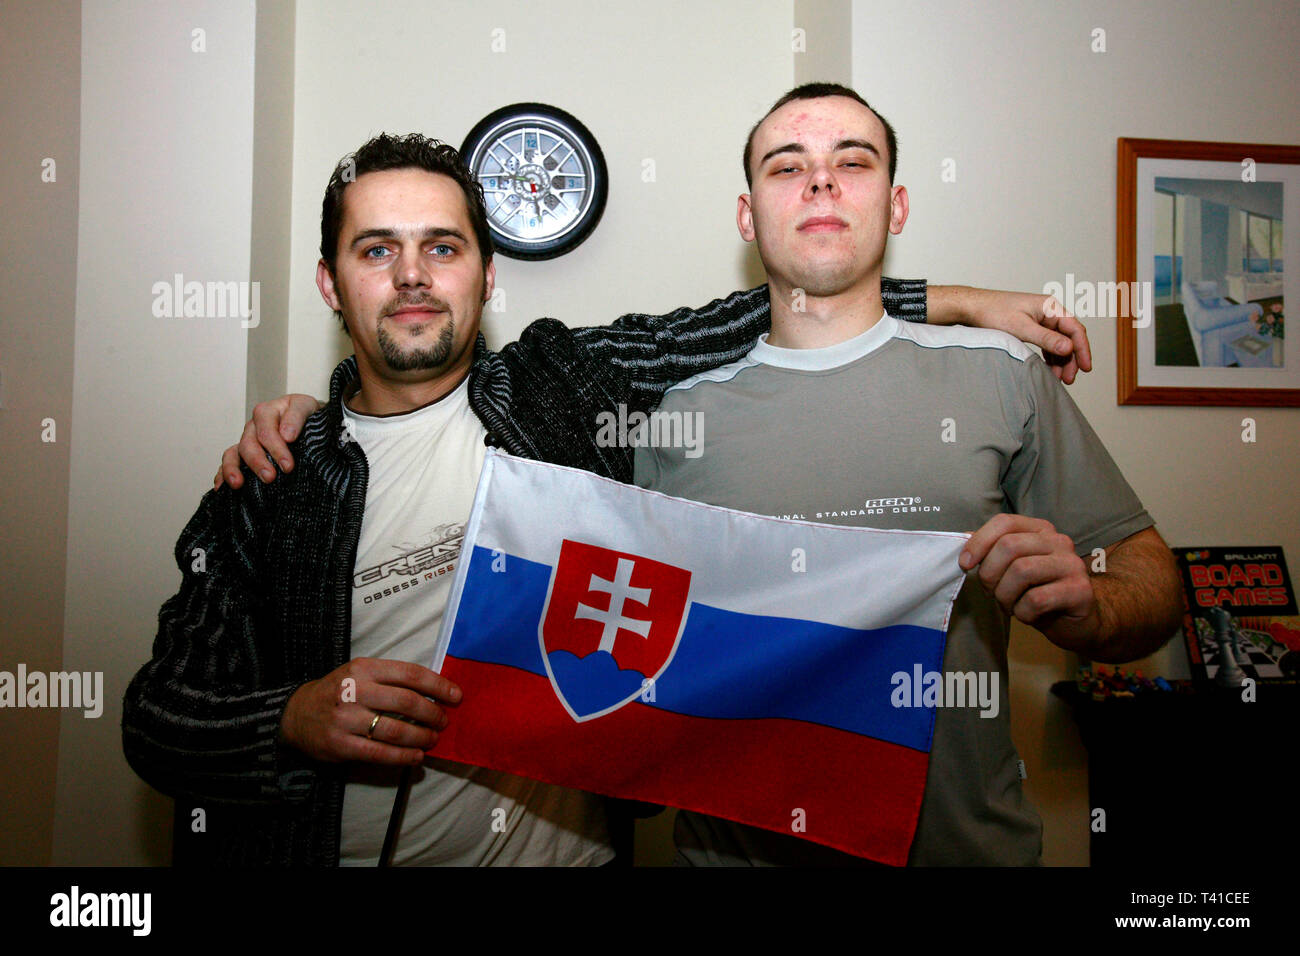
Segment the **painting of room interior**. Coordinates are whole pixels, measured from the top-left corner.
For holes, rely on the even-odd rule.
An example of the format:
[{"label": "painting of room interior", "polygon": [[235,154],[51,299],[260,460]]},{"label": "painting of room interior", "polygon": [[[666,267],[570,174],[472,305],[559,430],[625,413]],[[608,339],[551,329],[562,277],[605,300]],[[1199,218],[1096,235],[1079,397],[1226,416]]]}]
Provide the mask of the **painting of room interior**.
[{"label": "painting of room interior", "polygon": [[1283,184],[1279,182],[1241,182],[1156,176],[1153,201],[1155,364],[1159,366],[1229,367],[1282,367],[1284,350],[1275,347],[1284,334]]},{"label": "painting of room interior", "polygon": [[1295,236],[1288,242],[1286,221],[1295,219],[1300,194],[1300,147],[1120,139],[1117,264],[1119,287],[1134,290],[1134,300],[1149,303],[1144,315],[1119,316],[1120,404],[1300,405],[1300,351],[1287,349],[1286,318],[1287,287],[1295,281]]}]

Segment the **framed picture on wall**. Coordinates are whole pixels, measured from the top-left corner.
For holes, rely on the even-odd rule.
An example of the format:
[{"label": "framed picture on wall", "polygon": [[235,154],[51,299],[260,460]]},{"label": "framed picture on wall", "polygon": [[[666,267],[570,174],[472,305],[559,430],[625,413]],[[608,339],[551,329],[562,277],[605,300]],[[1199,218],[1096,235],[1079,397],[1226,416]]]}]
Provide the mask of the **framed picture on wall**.
[{"label": "framed picture on wall", "polygon": [[1294,226],[1300,214],[1300,146],[1122,138],[1118,139],[1117,252],[1116,306],[1119,368],[1117,397],[1120,404],[1300,406],[1300,347],[1286,329],[1286,302],[1299,303],[1300,244]]}]

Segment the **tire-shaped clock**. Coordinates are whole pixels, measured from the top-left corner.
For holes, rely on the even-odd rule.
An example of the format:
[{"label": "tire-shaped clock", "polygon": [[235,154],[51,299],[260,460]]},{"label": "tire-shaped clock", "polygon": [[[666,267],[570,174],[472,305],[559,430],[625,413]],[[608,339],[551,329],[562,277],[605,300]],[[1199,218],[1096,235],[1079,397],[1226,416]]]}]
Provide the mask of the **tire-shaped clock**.
[{"label": "tire-shaped clock", "polygon": [[589,130],[571,114],[550,106],[524,102],[498,109],[481,120],[467,136],[460,153],[483,190],[495,250],[514,259],[537,260],[554,258],[573,250],[591,234],[604,212],[609,181],[603,154]]}]

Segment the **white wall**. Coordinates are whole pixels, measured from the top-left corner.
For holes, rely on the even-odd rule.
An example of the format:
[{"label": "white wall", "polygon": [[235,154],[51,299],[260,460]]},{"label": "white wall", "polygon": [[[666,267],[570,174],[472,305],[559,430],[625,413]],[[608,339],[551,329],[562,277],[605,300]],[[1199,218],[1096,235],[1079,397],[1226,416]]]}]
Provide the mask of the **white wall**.
[{"label": "white wall", "polygon": [[[996,287],[1036,290],[1073,272],[1077,280],[1114,281],[1117,136],[1268,143],[1300,143],[1300,74],[1277,65],[1293,62],[1300,45],[1300,10],[1294,2],[1166,2],[1137,4],[1099,0],[1065,6],[1021,0],[976,5],[958,0],[921,0],[904,4],[857,0],[852,9],[855,88],[896,125],[900,140],[898,182],[909,187],[912,213],[902,236],[891,244],[890,272]],[[1300,499],[1292,493],[1300,463],[1297,410],[1117,406],[1114,320],[1096,319],[1090,325],[1096,370],[1071,391],[1172,545],[1281,544],[1300,569]],[[1012,697],[1017,744],[1028,766],[1028,793],[1044,812],[1046,863],[1087,863],[1087,823],[1085,757],[1073,725],[1047,692],[1051,682],[1072,676],[1073,661],[1034,633],[1020,628],[1012,637]],[[1148,674],[1188,675],[1180,643],[1138,665]],[[1257,444],[1241,443],[1241,419],[1248,414],[1258,422]],[[1106,30],[1106,53],[1091,52],[1093,28]],[[956,159],[957,181],[941,182],[942,162]]]},{"label": "white wall", "polygon": [[[209,0],[184,4],[86,2],[82,11],[80,203],[72,418],[59,434],[71,447],[63,668],[104,673],[105,705],[101,718],[85,719],[79,711],[62,712],[53,860],[57,864],[111,864],[167,861],[167,804],[129,771],[121,751],[121,697],[132,674],[149,658],[159,607],[180,582],[171,554],[178,534],[211,484],[217,450],[228,444],[243,416],[246,334],[238,318],[155,318],[152,285],[180,273],[197,282],[249,280],[252,138],[254,5]],[[192,29],[206,31],[206,53],[192,52]]]},{"label": "white wall", "polygon": [[[602,324],[627,311],[661,311],[702,302],[763,280],[734,226],[736,196],[745,189],[740,154],[749,126],[792,82],[791,3],[604,2],[573,0],[557,11],[519,15],[520,5],[500,2],[393,2],[379,18],[369,8],[338,0],[299,0],[297,25],[291,312],[288,380],[290,389],[324,397],[331,367],[351,349],[314,287],[321,199],[334,163],[377,132],[423,132],[459,147],[470,128],[488,112],[514,102],[542,102],[565,109],[586,124],[602,145],[611,179],[607,210],[595,233],[578,250],[556,260],[529,263],[498,257],[497,287],[505,290],[507,311],[484,313],[484,331],[493,346],[509,341],[533,318],[551,314],[573,325]],[[656,182],[641,181],[645,159],[654,160]],[[505,52],[492,52],[493,30],[504,30]]]}]

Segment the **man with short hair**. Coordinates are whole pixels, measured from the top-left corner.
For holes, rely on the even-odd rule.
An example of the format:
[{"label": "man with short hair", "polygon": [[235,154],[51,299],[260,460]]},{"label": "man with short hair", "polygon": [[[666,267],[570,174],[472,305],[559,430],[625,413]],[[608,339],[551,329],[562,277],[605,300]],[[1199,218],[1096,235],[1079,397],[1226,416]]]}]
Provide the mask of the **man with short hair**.
[{"label": "man with short hair", "polygon": [[[637,448],[636,483],[668,494],[750,512],[872,528],[973,532],[959,563],[970,572],[949,619],[943,671],[994,682],[997,703],[941,701],[937,706],[927,779],[909,864],[1037,864],[1041,854],[1041,820],[1023,798],[1018,756],[1012,743],[1006,675],[1010,616],[1039,629],[1051,642],[1095,661],[1120,662],[1150,654],[1178,630],[1181,609],[1176,564],[1145,510],[1059,382],[1023,343],[998,331],[900,323],[881,303],[881,265],[888,235],[900,233],[910,211],[906,188],[893,184],[897,146],[890,126],[853,90],[819,83],[790,92],[754,127],[744,156],[751,192],[739,197],[737,223],[745,241],[756,241],[769,281],[772,327],[743,359],[679,383],[667,391],[659,411],[707,420],[710,439],[701,456],[674,447]],[[861,862],[802,839],[682,811],[674,826],[679,862],[699,865]],[[892,685],[868,689],[900,707],[915,703]],[[1104,573],[1091,574],[1080,556],[1094,557],[1105,549]],[[800,311],[790,308],[794,289],[805,291]]]},{"label": "man with short hair", "polygon": [[[134,769],[159,789],[206,808],[207,831],[192,836],[179,827],[178,863],[374,865],[379,857],[401,766],[414,768],[402,839],[392,862],[414,864],[602,864],[613,857],[600,797],[423,756],[447,720],[441,706],[458,701],[460,689],[420,664],[438,628],[484,451],[485,429],[467,372],[483,352],[478,321],[495,279],[481,195],[453,149],[418,136],[379,136],[337,167],[324,201],[318,288],[343,321],[356,353],[333,374],[330,405],[309,423],[296,447],[300,466],[276,484],[209,493],[183,533],[176,551],[183,578],[181,589],[162,609],[153,657],[128,688],[123,717],[124,749]],[[501,438],[518,449],[515,433]]]},{"label": "man with short hair", "polygon": [[[553,320],[539,320],[500,353],[487,352],[477,327],[495,279],[481,194],[451,148],[414,136],[379,136],[337,166],[323,206],[318,288],[350,336],[356,353],[333,372],[329,402],[307,420],[273,485],[233,480],[206,496],[176,545],[182,588],[162,609],[153,657],[127,689],[123,721],[124,749],[139,775],[179,800],[178,820],[192,803],[207,808],[207,831],[196,835],[178,827],[178,860],[321,865],[376,863],[401,765],[416,768],[394,863],[600,864],[612,857],[602,803],[596,796],[424,757],[461,691],[417,662],[429,661],[487,441],[508,451],[631,480],[631,448],[606,447],[595,439],[598,412],[619,406],[647,410],[670,383],[744,354],[768,324],[762,288],[664,316],[626,316],[607,328],[570,329]],[[924,283],[891,283],[890,305],[924,319]],[[1022,296],[1008,306],[1043,317],[1044,297]]]}]

